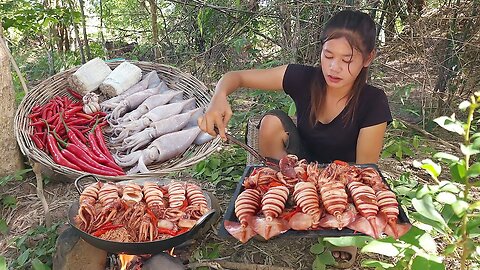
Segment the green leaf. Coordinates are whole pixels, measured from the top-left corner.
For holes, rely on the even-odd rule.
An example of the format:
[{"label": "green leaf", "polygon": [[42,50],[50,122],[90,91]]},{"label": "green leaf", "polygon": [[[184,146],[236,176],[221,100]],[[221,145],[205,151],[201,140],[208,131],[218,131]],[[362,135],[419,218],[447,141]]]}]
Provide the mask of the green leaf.
[{"label": "green leaf", "polygon": [[26,249],[17,259],[18,260],[16,260],[19,266],[21,266],[25,265],[25,264],[29,258],[30,254],[30,249]]},{"label": "green leaf", "polygon": [[385,256],[394,257],[398,256],[400,252],[398,248],[394,245],[391,243],[384,242],[379,240],[375,240],[364,246],[361,250],[361,252],[368,252],[385,255]]},{"label": "green leaf", "polygon": [[433,193],[432,192],[430,189],[430,188],[427,184],[423,184],[421,188],[420,187],[416,193],[416,198],[420,199],[426,195],[429,194]]},{"label": "green leaf", "polygon": [[449,192],[441,192],[437,194],[435,198],[436,201],[445,204],[450,204],[454,203],[457,199],[457,196]]},{"label": "green leaf", "polygon": [[5,235],[6,234],[8,233],[9,229],[7,224],[5,220],[0,218],[0,233]]},{"label": "green leaf", "polygon": [[323,244],[324,243],[317,243],[313,245],[310,248],[310,252],[313,254],[317,254],[317,255],[322,253],[323,251],[324,253],[325,247]]},{"label": "green leaf", "polygon": [[452,117],[442,116],[433,120],[433,121],[439,125],[443,128],[449,131],[454,132],[458,134],[463,136],[465,133],[461,123],[455,120],[454,115]]},{"label": "green leaf", "polygon": [[335,258],[334,258],[329,250],[327,250],[321,254],[317,255],[316,257],[320,259],[325,265],[335,265],[336,263]]},{"label": "green leaf", "polygon": [[480,150],[474,149],[472,145],[465,146],[464,144],[460,144],[460,148],[462,153],[466,156],[468,155],[469,156],[475,155],[479,153],[480,153]]},{"label": "green leaf", "polygon": [[438,222],[446,227],[446,223],[443,218],[434,207],[433,202],[431,195],[426,195],[421,198],[422,199],[413,198],[412,200],[412,204],[417,212],[425,217],[434,221]]},{"label": "green leaf", "polygon": [[0,270],[7,270],[7,265],[5,257],[0,255]]},{"label": "green leaf", "polygon": [[480,163],[476,163],[474,164],[468,169],[467,174],[468,177],[472,178],[476,177],[480,175]]},{"label": "green leaf", "polygon": [[438,257],[430,255],[425,255],[429,257],[424,257],[423,254],[417,254],[417,256],[413,259],[413,263],[412,264],[411,269],[432,270],[445,270],[445,265],[442,263],[438,261]]},{"label": "green leaf", "polygon": [[457,245],[455,244],[448,244],[445,249],[444,252],[445,255],[447,255],[451,254],[456,251]]},{"label": "green leaf", "polygon": [[415,160],[413,163],[414,166],[419,168],[423,168],[425,170],[436,180],[438,179],[438,176],[441,172],[441,167],[430,159],[426,159],[421,161],[421,163]]},{"label": "green leaf", "polygon": [[450,170],[452,178],[455,182],[460,183],[464,183],[464,180],[466,176],[466,168],[465,163],[462,159],[461,161],[456,163],[452,163],[450,166]]},{"label": "green leaf", "polygon": [[454,184],[448,181],[441,181],[439,184],[439,191],[447,191],[452,193],[457,194],[460,192],[460,189]]},{"label": "green leaf", "polygon": [[318,255],[317,255],[312,265],[312,270],[325,270],[326,268],[326,266],[319,257]]},{"label": "green leaf", "polygon": [[7,207],[12,207],[12,208],[16,206],[17,201],[16,198],[10,195],[8,195],[2,198],[2,204]]},{"label": "green leaf", "polygon": [[341,247],[351,246],[362,247],[369,243],[373,240],[373,238],[368,236],[344,236],[342,237],[327,237],[323,238],[323,240],[332,244],[333,245]]},{"label": "green leaf", "polygon": [[427,233],[426,233],[419,237],[419,243],[420,247],[424,249],[428,254],[437,254],[438,252],[437,248],[437,244],[431,235]]},{"label": "green leaf", "polygon": [[394,267],[394,265],[389,263],[386,263],[381,261],[368,259],[369,260],[364,260],[361,262],[361,266],[364,267],[372,267],[376,269],[387,269],[393,267]]},{"label": "green leaf", "polygon": [[459,158],[451,154],[446,153],[442,152],[441,152],[434,154],[434,158],[443,160],[452,161],[458,161],[459,159]]},{"label": "green leaf", "polygon": [[464,201],[459,199],[460,200],[458,200],[452,204],[451,205],[454,211],[457,216],[462,217],[467,209],[468,209],[469,205],[468,203]]},{"label": "green leaf", "polygon": [[480,210],[480,201],[478,201],[474,203],[469,206],[469,210]]},{"label": "green leaf", "polygon": [[296,113],[296,106],[294,102],[291,102],[288,110],[288,115],[291,117],[295,115]]},{"label": "green leaf", "polygon": [[50,267],[47,265],[43,263],[37,258],[36,258],[34,259],[33,259],[31,263],[32,263],[32,266],[34,270],[50,270]]},{"label": "green leaf", "polygon": [[462,101],[459,105],[459,109],[462,110],[466,110],[471,104],[471,102],[467,101]]}]

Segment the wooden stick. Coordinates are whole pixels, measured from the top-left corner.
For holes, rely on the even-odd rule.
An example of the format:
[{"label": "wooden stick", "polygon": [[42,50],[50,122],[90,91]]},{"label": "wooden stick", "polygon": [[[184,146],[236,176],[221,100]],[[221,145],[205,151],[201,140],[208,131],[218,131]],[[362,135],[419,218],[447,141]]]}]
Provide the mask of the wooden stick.
[{"label": "wooden stick", "polygon": [[[10,51],[6,45],[5,40],[4,40],[2,35],[0,35],[0,44],[7,53],[9,57],[10,61],[16,72],[18,76],[21,83],[23,89],[26,95],[28,93],[28,89],[24,78],[17,65]],[[1,23],[0,26],[1,28]]]},{"label": "wooden stick", "polygon": [[40,164],[37,162],[31,161],[33,171],[35,175],[37,182],[36,189],[38,198],[39,198],[42,204],[44,210],[45,216],[45,226],[50,227],[52,223],[51,217],[48,204],[44,195],[43,182],[43,177],[41,173],[41,171]]},{"label": "wooden stick", "polygon": [[219,260],[215,261],[204,261],[191,263],[186,265],[186,269],[196,269],[200,267],[208,267],[216,269],[224,269],[247,270],[293,270],[293,268],[268,265],[252,264],[248,264]]}]

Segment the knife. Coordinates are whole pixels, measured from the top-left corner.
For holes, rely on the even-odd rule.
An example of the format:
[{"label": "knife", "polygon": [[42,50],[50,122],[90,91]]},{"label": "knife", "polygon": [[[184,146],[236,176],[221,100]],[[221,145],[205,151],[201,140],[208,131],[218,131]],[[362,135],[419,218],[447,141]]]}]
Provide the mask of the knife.
[{"label": "knife", "polygon": [[[231,143],[236,144],[247,151],[251,154],[256,158],[261,161],[262,165],[268,167],[277,171],[280,171],[279,162],[279,160],[273,158],[267,157],[263,157],[263,156],[259,154],[259,152],[252,147],[246,144],[239,140],[229,133],[225,131],[226,139],[227,137],[227,142]],[[214,131],[219,135],[219,131],[217,127],[214,127]]]}]

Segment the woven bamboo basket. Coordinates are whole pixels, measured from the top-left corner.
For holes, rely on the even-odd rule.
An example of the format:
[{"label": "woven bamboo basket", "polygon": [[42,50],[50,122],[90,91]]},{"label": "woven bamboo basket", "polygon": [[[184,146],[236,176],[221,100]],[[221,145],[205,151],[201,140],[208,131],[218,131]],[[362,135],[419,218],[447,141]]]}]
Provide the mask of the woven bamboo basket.
[{"label": "woven bamboo basket", "polygon": [[[38,162],[54,172],[73,179],[85,174],[85,172],[75,170],[55,163],[49,155],[36,147],[29,135],[34,129],[30,125],[30,120],[28,117],[34,105],[47,103],[52,98],[56,96],[71,96],[66,90],[68,86],[67,78],[80,67],[76,67],[71,69],[61,72],[43,81],[35,87],[24,97],[17,110],[14,121],[16,138],[22,152],[26,156],[36,162]],[[197,107],[206,107],[211,99],[211,95],[205,85],[200,81],[190,74],[185,73],[174,67],[161,64],[146,62],[137,62],[131,61],[131,63],[141,68],[143,75],[155,69],[160,77],[172,90],[184,91],[184,99],[195,98]],[[221,140],[217,138],[200,146],[194,145],[190,146],[185,153],[162,163],[155,163],[148,166],[150,172],[121,176],[98,176],[99,178],[109,181],[120,181],[133,179],[157,177],[182,170],[203,160],[216,150]],[[123,61],[107,62],[112,70],[119,65]]]}]

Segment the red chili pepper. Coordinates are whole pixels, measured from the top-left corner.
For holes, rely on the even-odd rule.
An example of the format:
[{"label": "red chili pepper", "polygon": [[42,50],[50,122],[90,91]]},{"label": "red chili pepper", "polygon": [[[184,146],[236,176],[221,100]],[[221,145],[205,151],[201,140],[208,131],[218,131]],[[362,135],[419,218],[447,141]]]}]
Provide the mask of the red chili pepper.
[{"label": "red chili pepper", "polygon": [[289,221],[296,213],[301,212],[301,208],[297,206],[294,210],[287,212],[283,214],[282,214],[281,218],[286,220]]},{"label": "red chili pepper", "polygon": [[40,112],[41,114],[42,106],[38,105],[37,105],[36,105],[32,107],[31,111],[35,113]]},{"label": "red chili pepper", "polygon": [[41,139],[35,134],[31,134],[30,136],[33,142],[35,143],[36,147],[42,150],[46,147],[45,146]]},{"label": "red chili pepper", "polygon": [[79,100],[82,100],[83,96],[74,90],[70,88],[67,88],[67,91],[75,98]]},{"label": "red chili pepper", "polygon": [[123,227],[124,226],[120,224],[118,225],[112,225],[112,226],[99,229],[91,234],[92,235],[96,237],[97,237],[107,232],[108,231],[119,228]]},{"label": "red chili pepper", "polygon": [[80,104],[80,106],[75,106],[65,111],[65,115],[73,115],[78,112],[83,110],[83,108]]},{"label": "red chili pepper", "polygon": [[[84,145],[87,141],[85,137],[78,129],[74,127],[70,127],[70,130],[73,132],[77,139],[79,139]],[[67,136],[68,134],[68,129],[67,131]]]},{"label": "red chili pepper", "polygon": [[88,136],[88,140],[90,144],[91,149],[94,153],[96,155],[101,158],[102,158],[103,164],[107,165],[110,167],[117,169],[122,170],[114,161],[109,159],[108,157],[104,155],[97,144],[94,134],[91,132],[89,132]]},{"label": "red chili pepper", "polygon": [[75,125],[88,125],[90,121],[91,120],[85,119],[80,119],[72,117],[67,120],[66,119],[66,123],[70,126]]},{"label": "red chili pepper", "polygon": [[88,164],[83,160],[79,158],[74,154],[71,152],[66,148],[61,150],[61,154],[68,160],[81,168],[81,170],[87,172],[96,174],[100,175],[113,176],[118,176],[118,172],[107,171],[93,167]]},{"label": "red chili pepper", "polygon": [[56,140],[53,135],[50,132],[47,136],[47,147],[54,160],[57,164],[71,168],[80,171],[82,170],[77,166],[69,161],[63,156],[58,148]]},{"label": "red chili pepper", "polygon": [[76,117],[77,116],[90,120],[94,118],[94,116],[88,114],[82,113],[76,113]]},{"label": "red chili pepper", "polygon": [[40,115],[41,117],[41,112],[34,112],[36,113],[32,113],[27,116],[31,119],[36,118],[38,118]]},{"label": "red chili pepper", "polygon": [[164,228],[158,228],[158,233],[163,234],[167,234],[173,236],[175,236],[177,232],[176,231]]},{"label": "red chili pepper", "polygon": [[189,228],[182,228],[176,232],[175,236],[178,235],[182,234],[189,231],[191,229]]},{"label": "red chili pepper", "polygon": [[99,147],[103,154],[113,161],[114,160],[113,157],[107,147],[105,141],[103,134],[99,126],[97,125],[98,126],[94,127],[95,136]]}]

